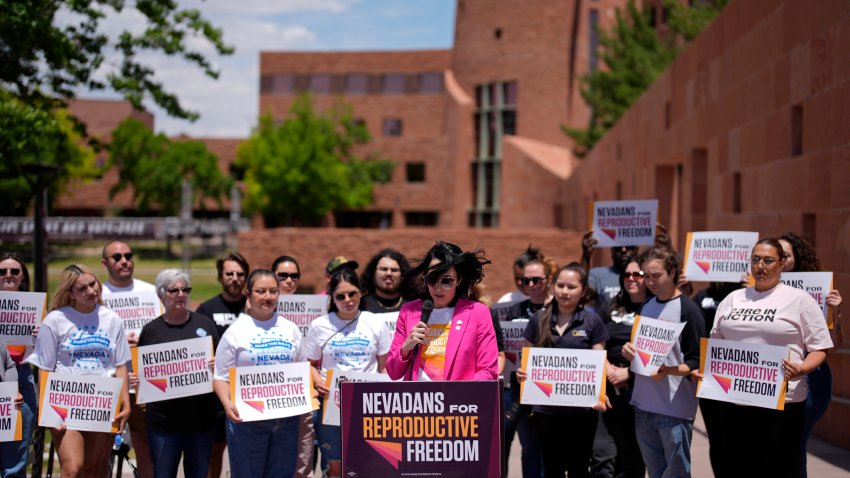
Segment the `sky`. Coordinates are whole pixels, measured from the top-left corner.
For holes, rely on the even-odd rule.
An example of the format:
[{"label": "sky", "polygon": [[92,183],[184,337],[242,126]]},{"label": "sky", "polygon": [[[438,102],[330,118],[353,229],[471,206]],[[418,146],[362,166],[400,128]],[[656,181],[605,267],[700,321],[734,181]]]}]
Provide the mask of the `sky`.
[{"label": "sky", "polygon": [[[233,55],[220,57],[208,43],[191,38],[189,44],[206,55],[221,72],[218,81],[207,77],[196,67],[164,55],[148,55],[141,58],[155,69],[157,78],[164,82],[166,89],[178,95],[184,107],[200,113],[201,118],[194,123],[170,117],[147,100],[146,107],[155,115],[155,129],[170,136],[184,134],[194,137],[246,138],[257,121],[259,78],[259,51],[335,51],[425,49],[448,49],[453,43],[455,0],[179,0],[181,7],[199,9],[204,17],[223,30],[225,42],[237,48]],[[104,30],[113,35],[126,29],[136,31],[144,26],[143,17],[134,10],[107,17],[103,25]],[[77,96],[81,98],[117,98],[116,93],[80,91]],[[107,58],[103,70],[118,63]]]}]

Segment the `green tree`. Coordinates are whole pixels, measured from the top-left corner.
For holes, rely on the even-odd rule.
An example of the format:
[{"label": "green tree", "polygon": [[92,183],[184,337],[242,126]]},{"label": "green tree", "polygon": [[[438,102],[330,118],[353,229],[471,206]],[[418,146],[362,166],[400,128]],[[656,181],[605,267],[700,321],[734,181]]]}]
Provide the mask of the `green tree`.
[{"label": "green tree", "polygon": [[116,166],[119,171],[119,181],[110,191],[110,198],[122,190],[132,187],[136,207],[144,214],[154,210],[163,215],[175,215],[180,211],[182,182],[187,179],[192,185],[194,206],[203,209],[206,198],[213,199],[221,206],[233,183],[231,178],[219,170],[217,157],[207,149],[204,143],[197,141],[173,141],[162,134],[154,134],[140,121],[130,118],[123,121],[114,131],[110,148],[109,167]]},{"label": "green tree", "polygon": [[257,130],[238,149],[237,166],[245,171],[246,209],[263,214],[267,225],[318,225],[328,212],[362,207],[373,203],[373,184],[390,181],[393,163],[375,153],[361,159],[354,150],[370,142],[370,137],[366,126],[353,120],[349,106],[338,103],[326,111],[315,112],[308,94],[296,99],[288,115],[282,123],[278,124],[268,116],[261,118]]},{"label": "green tree", "polygon": [[653,25],[649,9],[642,9],[636,6],[634,0],[629,0],[624,11],[617,8],[615,25],[610,32],[598,31],[602,67],[582,78],[581,94],[592,110],[590,122],[587,128],[570,128],[562,125],[563,131],[575,141],[575,153],[579,156],[584,156],[618,119],[669,66],[681,50],[684,43],[693,40],[702,29],[713,20],[728,0],[712,0],[696,3],[690,7],[676,0],[665,0],[664,7],[667,16],[670,33],[662,37]]}]

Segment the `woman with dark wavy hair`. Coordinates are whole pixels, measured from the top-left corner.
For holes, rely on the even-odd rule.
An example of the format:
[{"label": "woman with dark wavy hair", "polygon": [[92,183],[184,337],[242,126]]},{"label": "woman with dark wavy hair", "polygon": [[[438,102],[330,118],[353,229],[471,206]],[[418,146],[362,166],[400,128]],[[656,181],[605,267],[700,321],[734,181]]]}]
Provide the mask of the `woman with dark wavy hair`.
[{"label": "woman with dark wavy hair", "polygon": [[[470,299],[471,288],[483,280],[483,265],[490,263],[480,251],[465,252],[456,245],[441,241],[436,243],[418,263],[411,273],[422,277],[426,285],[426,290],[419,299],[404,305],[400,312],[394,337],[387,359],[387,372],[391,378],[409,380],[495,380],[498,375],[498,354],[495,331],[489,310],[485,305]],[[421,320],[423,300],[432,300],[433,310],[427,324]]]}]

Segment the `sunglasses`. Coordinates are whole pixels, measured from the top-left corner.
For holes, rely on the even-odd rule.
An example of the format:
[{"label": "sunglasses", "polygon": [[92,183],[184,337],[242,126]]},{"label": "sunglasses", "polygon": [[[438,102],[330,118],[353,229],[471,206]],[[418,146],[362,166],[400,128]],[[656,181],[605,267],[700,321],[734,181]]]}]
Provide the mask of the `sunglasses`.
[{"label": "sunglasses", "polygon": [[187,295],[191,293],[193,288],[189,287],[183,287],[179,288],[177,287],[173,287],[175,288],[170,288],[165,291],[169,294],[174,295],[175,295],[181,292]]},{"label": "sunglasses", "polygon": [[523,285],[527,286],[531,284],[535,285],[541,282],[545,281],[545,277],[522,277],[520,280]]},{"label": "sunglasses", "polygon": [[449,289],[454,288],[457,282],[455,278],[448,276],[445,276],[437,278],[428,278],[428,282],[429,286],[438,289]]},{"label": "sunglasses", "polygon": [[333,295],[334,300],[339,301],[343,301],[347,299],[352,299],[356,297],[359,295],[359,291],[355,290],[353,290],[346,293],[337,293]]},{"label": "sunglasses", "polygon": [[278,279],[278,280],[283,281],[291,278],[293,281],[297,281],[300,277],[300,273],[295,273],[277,272],[276,275]]},{"label": "sunglasses", "polygon": [[240,278],[245,277],[246,274],[243,272],[227,271],[229,272],[224,272],[224,275],[227,277],[232,277],[235,275]]},{"label": "sunglasses", "polygon": [[0,268],[0,276],[6,276],[8,272],[11,276],[17,276],[21,273],[21,269],[19,268]]},{"label": "sunglasses", "polygon": [[116,263],[120,261],[122,257],[128,261],[132,261],[133,259],[134,254],[132,252],[128,252],[123,254],[119,253],[115,253],[110,256],[113,260]]},{"label": "sunglasses", "polygon": [[643,271],[637,271],[633,272],[630,272],[632,273],[626,272],[622,273],[623,280],[624,279],[632,278],[634,280],[638,280],[644,278],[645,274]]}]

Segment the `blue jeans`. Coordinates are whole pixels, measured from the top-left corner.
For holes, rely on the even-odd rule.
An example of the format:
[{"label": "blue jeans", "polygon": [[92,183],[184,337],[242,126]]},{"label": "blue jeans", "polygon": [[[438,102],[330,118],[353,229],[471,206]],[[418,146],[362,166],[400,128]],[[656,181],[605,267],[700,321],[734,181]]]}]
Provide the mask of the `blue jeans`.
[{"label": "blue jeans", "polygon": [[288,477],[295,473],[298,445],[300,416],[286,418],[249,422],[235,423],[228,419],[226,426],[226,433],[231,472],[231,478]]},{"label": "blue jeans", "polygon": [[[505,462],[507,463],[510,454],[510,450],[515,434],[518,434],[521,447],[521,465],[523,478],[540,478],[542,474],[542,459],[535,434],[532,429],[530,411],[532,406],[522,406],[512,421],[506,417],[504,422],[505,444]],[[510,409],[514,402],[519,402],[519,384],[514,384],[512,388],[504,390],[504,406],[506,411]]]},{"label": "blue jeans", "polygon": [[314,412],[314,424],[318,443],[321,453],[321,465],[323,473],[328,471],[329,461],[341,461],[342,450],[341,445],[341,427],[337,426],[325,425],[321,424],[323,412],[324,402],[329,397],[325,397],[319,401],[321,405],[320,409]]},{"label": "blue jeans", "polygon": [[647,471],[650,478],[664,478],[691,477],[690,449],[692,437],[693,420],[679,418],[648,412],[635,408],[635,422],[636,436]]},{"label": "blue jeans", "polygon": [[19,391],[23,398],[23,404],[21,408],[22,432],[22,441],[7,442],[0,444],[0,462],[2,466],[0,476],[8,478],[25,478],[32,436],[35,428],[38,414],[38,400],[31,368],[28,364],[17,365]]},{"label": "blue jeans", "polygon": [[809,389],[805,405],[805,418],[802,439],[800,445],[800,476],[804,478],[807,477],[807,443],[811,435],[815,425],[825,413],[831,400],[832,382],[832,374],[827,362],[824,361],[819,367],[807,375],[806,379],[808,383]]},{"label": "blue jeans", "polygon": [[147,435],[153,466],[153,478],[173,478],[177,476],[178,467],[182,455],[183,461],[183,476],[187,478],[206,478],[210,460],[212,447],[215,431],[211,430],[207,432],[162,432],[148,429]]}]

